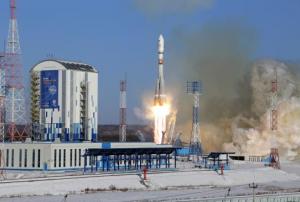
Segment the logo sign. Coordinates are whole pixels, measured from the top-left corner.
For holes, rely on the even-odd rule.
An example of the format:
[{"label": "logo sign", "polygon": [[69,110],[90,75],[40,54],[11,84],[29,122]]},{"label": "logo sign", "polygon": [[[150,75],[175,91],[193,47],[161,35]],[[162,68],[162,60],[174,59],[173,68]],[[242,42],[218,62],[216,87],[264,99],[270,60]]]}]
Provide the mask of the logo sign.
[{"label": "logo sign", "polygon": [[40,74],[41,82],[41,98],[40,107],[43,108],[59,108],[58,101],[58,71],[56,70],[50,70],[46,71],[41,71],[41,76]]}]

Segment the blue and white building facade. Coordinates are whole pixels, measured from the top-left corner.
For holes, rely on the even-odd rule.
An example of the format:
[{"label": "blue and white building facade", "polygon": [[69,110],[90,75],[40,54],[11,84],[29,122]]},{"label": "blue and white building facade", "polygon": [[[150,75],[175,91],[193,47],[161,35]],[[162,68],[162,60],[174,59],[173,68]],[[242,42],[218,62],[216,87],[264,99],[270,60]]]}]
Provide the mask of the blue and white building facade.
[{"label": "blue and white building facade", "polygon": [[55,60],[44,60],[35,65],[31,70],[32,89],[31,100],[32,116],[34,139],[48,141],[53,141],[57,138],[64,142],[96,141],[97,137],[98,113],[98,73],[95,68],[87,64],[75,62]]}]

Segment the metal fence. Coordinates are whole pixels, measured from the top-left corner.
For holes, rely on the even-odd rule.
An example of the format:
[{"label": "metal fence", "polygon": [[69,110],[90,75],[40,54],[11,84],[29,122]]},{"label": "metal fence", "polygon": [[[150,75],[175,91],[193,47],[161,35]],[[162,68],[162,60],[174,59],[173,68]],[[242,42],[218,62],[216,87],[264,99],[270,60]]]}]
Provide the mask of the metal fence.
[{"label": "metal fence", "polygon": [[300,192],[298,195],[298,193],[296,194],[289,194],[271,195],[265,195],[255,196],[253,199],[253,196],[243,196],[237,197],[215,198],[198,200],[196,201],[205,202],[300,202]]}]

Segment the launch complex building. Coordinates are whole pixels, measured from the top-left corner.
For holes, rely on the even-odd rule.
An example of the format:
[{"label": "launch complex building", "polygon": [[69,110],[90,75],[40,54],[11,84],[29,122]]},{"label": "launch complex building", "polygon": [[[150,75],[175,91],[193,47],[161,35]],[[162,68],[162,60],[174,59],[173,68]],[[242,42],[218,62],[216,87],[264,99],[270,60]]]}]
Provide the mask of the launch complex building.
[{"label": "launch complex building", "polygon": [[[16,9],[16,0],[10,0],[10,18],[9,35],[6,49],[0,58],[0,113],[0,128],[2,143],[0,143],[0,169],[5,170],[52,170],[105,169],[142,169],[143,166],[160,168],[162,164],[170,168],[171,153],[176,150],[170,145],[160,145],[150,142],[118,142],[114,143],[97,141],[98,129],[98,83],[99,79],[97,69],[91,65],[79,62],[50,59],[41,61],[32,67],[30,71],[30,91],[25,89],[20,72],[22,72],[22,66],[20,62],[21,53],[17,26]],[[31,92],[31,128],[29,137],[24,138],[24,131],[18,131],[20,125],[29,125],[27,120],[24,120],[25,111],[25,92]],[[157,100],[160,100],[163,95],[163,79],[159,79],[158,84]],[[122,125],[127,124],[123,120]]]}]

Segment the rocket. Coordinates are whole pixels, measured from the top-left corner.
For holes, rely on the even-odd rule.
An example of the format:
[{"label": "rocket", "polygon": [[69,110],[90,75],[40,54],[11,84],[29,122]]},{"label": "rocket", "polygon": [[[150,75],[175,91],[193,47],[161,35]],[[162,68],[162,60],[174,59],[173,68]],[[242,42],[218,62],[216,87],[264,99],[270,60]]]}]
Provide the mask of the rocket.
[{"label": "rocket", "polygon": [[154,105],[158,105],[163,106],[166,101],[166,96],[164,90],[164,76],[163,72],[164,58],[164,39],[162,35],[160,35],[158,39],[158,77],[156,83],[155,95],[154,100]]}]

